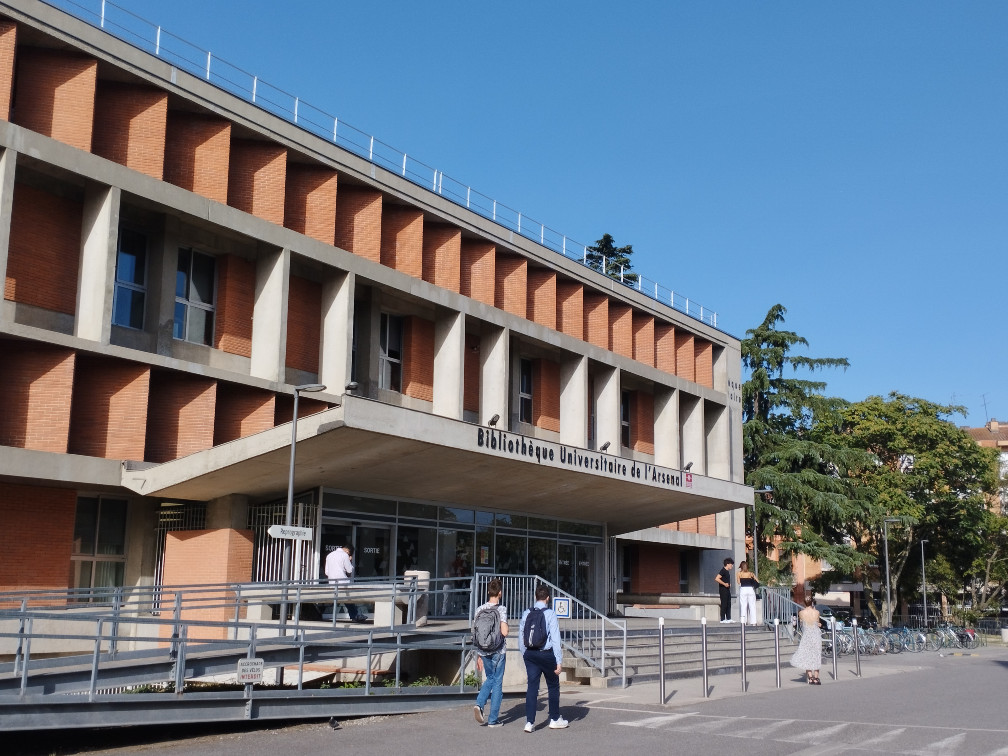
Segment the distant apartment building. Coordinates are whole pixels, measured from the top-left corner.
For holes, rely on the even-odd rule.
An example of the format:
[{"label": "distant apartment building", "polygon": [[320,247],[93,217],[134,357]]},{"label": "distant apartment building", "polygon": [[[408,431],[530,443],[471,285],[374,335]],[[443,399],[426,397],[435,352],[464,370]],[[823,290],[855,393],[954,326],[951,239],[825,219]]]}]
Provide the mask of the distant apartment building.
[{"label": "distant apartment building", "polygon": [[299,394],[293,525],[312,528],[313,540],[296,542],[294,577],[316,580],[326,553],[342,543],[355,543],[361,576],[399,575],[416,568],[436,575],[538,574],[597,607],[613,604],[615,590],[710,593],[722,556],[744,554],[743,508],[753,500],[742,471],[740,341],[717,328],[550,250],[546,246],[228,90],[51,6],[26,0],[0,2],[0,268],[5,280],[0,315],[0,590],[279,579],[282,547],[266,530],[285,519],[295,387],[322,383],[324,390]]}]

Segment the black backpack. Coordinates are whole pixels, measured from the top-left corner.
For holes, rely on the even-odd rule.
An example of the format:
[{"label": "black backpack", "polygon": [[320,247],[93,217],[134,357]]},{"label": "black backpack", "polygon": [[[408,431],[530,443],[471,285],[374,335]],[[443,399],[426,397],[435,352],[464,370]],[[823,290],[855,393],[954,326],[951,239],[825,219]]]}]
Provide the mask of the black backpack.
[{"label": "black backpack", "polygon": [[545,610],[540,608],[531,608],[526,618],[523,630],[523,641],[526,648],[536,650],[540,650],[546,645],[548,638],[548,634],[545,616]]},{"label": "black backpack", "polygon": [[473,641],[476,648],[485,653],[494,653],[498,651],[503,643],[503,637],[500,626],[501,622],[497,607],[491,606],[486,606],[477,612],[473,625]]}]

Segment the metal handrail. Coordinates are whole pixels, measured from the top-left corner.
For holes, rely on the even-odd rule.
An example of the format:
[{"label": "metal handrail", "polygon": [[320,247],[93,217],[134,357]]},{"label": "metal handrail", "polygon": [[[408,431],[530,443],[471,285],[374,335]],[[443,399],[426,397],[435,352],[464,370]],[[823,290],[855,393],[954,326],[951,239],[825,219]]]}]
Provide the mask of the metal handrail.
[{"label": "metal handrail", "polygon": [[791,599],[791,589],[787,587],[773,587],[761,586],[759,590],[763,603],[763,622],[771,627],[776,619],[782,625],[790,638],[794,641],[796,628],[792,620],[804,607]]},{"label": "metal handrail", "polygon": [[[626,688],[626,661],[627,631],[626,622],[613,620],[564,590],[537,575],[499,575],[480,573],[473,578],[469,620],[471,624],[475,610],[483,601],[489,581],[495,577],[502,581],[502,602],[513,607],[522,607],[515,616],[520,617],[523,610],[535,604],[535,587],[541,583],[550,589],[555,609],[557,597],[567,599],[570,603],[570,616],[559,620],[562,645],[576,657],[599,671],[604,676],[608,675],[607,659],[615,658],[621,667],[622,686]],[[607,649],[607,630],[616,633],[622,642],[621,648],[613,649],[611,643]]]},{"label": "metal handrail", "polygon": [[42,0],[46,3],[204,80],[213,85],[342,148],[461,206],[545,248],[611,277],[612,284],[625,286],[702,322],[717,328],[717,312],[635,271],[615,270],[611,262],[603,261],[599,268],[588,264],[588,246],[555,230],[445,174],[436,168],[421,162],[347,123],[303,101],[297,96],[268,84],[259,77],[212,54],[107,0],[101,0],[99,10],[91,10],[74,0]]}]

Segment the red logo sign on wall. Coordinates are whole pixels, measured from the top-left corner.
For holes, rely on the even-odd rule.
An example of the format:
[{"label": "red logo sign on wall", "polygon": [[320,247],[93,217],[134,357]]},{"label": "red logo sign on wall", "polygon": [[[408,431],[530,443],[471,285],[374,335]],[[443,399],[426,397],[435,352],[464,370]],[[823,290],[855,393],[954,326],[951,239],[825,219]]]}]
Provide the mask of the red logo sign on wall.
[{"label": "red logo sign on wall", "polygon": [[684,475],[684,487],[692,487],[692,473],[686,472]]}]

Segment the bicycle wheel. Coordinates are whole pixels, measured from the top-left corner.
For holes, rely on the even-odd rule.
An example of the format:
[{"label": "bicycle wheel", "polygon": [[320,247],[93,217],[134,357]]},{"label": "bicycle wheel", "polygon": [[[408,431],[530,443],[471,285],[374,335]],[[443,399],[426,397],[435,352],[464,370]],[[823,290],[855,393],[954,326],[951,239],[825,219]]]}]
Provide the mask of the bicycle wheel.
[{"label": "bicycle wheel", "polygon": [[925,634],[925,649],[929,651],[937,651],[943,647],[943,643],[939,634],[933,631],[927,631]]}]

